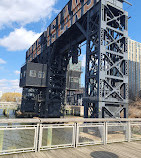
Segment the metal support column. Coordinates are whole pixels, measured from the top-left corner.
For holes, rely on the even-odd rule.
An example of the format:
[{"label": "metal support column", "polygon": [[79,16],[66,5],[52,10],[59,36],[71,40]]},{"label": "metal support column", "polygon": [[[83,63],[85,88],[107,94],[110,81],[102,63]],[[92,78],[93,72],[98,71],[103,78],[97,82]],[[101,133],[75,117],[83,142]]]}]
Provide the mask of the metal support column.
[{"label": "metal support column", "polygon": [[128,41],[128,30],[127,26],[128,20],[128,13],[124,11],[121,7],[122,7],[122,2],[114,1],[114,5],[110,0],[101,0],[95,7],[96,12],[94,14],[92,10],[87,13],[87,42],[86,59],[85,92],[85,96],[83,100],[85,107],[85,117],[88,117],[88,114],[90,114],[90,117],[120,117],[123,110],[123,117],[127,117],[128,101]]}]

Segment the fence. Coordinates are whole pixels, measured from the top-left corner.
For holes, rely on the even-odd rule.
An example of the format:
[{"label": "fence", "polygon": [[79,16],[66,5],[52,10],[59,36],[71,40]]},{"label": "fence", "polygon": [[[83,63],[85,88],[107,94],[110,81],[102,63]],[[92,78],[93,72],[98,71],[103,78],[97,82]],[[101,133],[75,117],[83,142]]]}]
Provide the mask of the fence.
[{"label": "fence", "polygon": [[127,141],[129,142],[135,140],[141,140],[141,119],[0,119],[0,155],[24,152],[29,152],[33,151],[35,152],[43,150],[55,149],[60,148],[66,148],[71,147],[75,148],[81,146],[91,145],[98,144],[104,144],[116,142],[120,142]]}]

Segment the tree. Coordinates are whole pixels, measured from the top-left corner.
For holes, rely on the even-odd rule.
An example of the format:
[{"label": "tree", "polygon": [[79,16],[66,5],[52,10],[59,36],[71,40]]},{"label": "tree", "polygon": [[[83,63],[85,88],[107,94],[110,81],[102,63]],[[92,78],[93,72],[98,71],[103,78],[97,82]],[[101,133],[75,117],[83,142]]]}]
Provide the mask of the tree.
[{"label": "tree", "polygon": [[18,102],[16,101],[20,102],[21,100],[22,94],[20,93],[15,93],[7,92],[9,93],[4,93],[1,98],[1,101],[6,102]]}]

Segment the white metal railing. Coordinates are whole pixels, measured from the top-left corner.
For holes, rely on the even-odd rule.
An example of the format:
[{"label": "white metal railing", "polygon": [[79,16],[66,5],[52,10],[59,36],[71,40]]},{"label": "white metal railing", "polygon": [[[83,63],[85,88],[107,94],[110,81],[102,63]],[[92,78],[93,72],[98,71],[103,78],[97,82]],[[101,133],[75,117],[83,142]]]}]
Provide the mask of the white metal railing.
[{"label": "white metal railing", "polygon": [[120,142],[127,141],[129,142],[135,140],[141,140],[141,119],[74,119],[76,118],[70,119],[41,119],[0,119],[0,155],[24,152],[29,152],[33,151],[35,152],[43,150],[55,149],[60,148],[66,148],[71,147],[75,148],[79,146],[82,146],[98,144],[104,144],[116,142]]},{"label": "white metal railing", "polygon": [[76,145],[79,146],[87,145],[100,144],[104,143],[105,127],[104,129],[105,124],[103,123],[98,123],[100,124],[94,123],[88,123],[84,124],[78,124],[77,127],[77,138]]},{"label": "white metal railing", "polygon": [[40,131],[39,146],[39,150],[43,150],[55,148],[73,147],[75,147],[75,124],[69,124],[63,125],[65,124],[55,125],[57,124],[45,125],[41,124],[40,127]]},{"label": "white metal railing", "polygon": [[128,141],[128,123],[124,122],[126,123],[107,123],[107,130],[106,135],[107,133],[107,139],[106,137],[107,141],[105,142],[109,143],[118,142]]},{"label": "white metal railing", "polygon": [[7,154],[18,153],[25,152],[29,152],[33,151],[35,152],[37,151],[38,137],[39,124],[37,124],[41,121],[33,119],[31,120],[25,119],[27,120],[17,119],[0,119],[0,155]]},{"label": "white metal railing", "polygon": [[38,130],[37,125],[14,125],[12,126],[1,126],[0,129],[0,155],[7,154],[23,152],[32,151],[37,151],[37,144]]},{"label": "white metal railing", "polygon": [[131,121],[129,128],[129,133],[130,131],[129,136],[129,140],[141,140],[141,122],[136,123],[132,122]]}]

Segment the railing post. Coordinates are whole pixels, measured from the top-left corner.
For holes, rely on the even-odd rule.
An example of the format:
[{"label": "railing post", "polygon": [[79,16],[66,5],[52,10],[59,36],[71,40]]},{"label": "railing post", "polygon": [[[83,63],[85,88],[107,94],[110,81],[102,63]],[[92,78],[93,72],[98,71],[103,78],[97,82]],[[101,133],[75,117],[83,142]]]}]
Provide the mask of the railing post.
[{"label": "railing post", "polygon": [[128,121],[127,131],[128,135],[128,142],[132,141],[131,140],[131,123],[132,122]]},{"label": "railing post", "polygon": [[4,137],[4,130],[0,130],[0,136],[1,134],[0,139],[0,151],[3,151],[3,147]]},{"label": "railing post", "polygon": [[37,123],[36,131],[34,132],[36,132],[35,139],[35,152],[39,151],[38,150],[38,146],[39,134],[39,129],[40,125],[41,124]]},{"label": "railing post", "polygon": [[39,125],[39,130],[38,143],[38,152],[40,152],[40,150],[42,143],[42,124]]},{"label": "railing post", "polygon": [[107,122],[104,122],[104,145],[108,144],[107,143],[107,133],[108,131],[107,126]]},{"label": "railing post", "polygon": [[74,136],[75,136],[74,140],[75,148],[77,148],[78,142],[78,123],[77,122],[73,125],[75,126],[74,129]]}]

